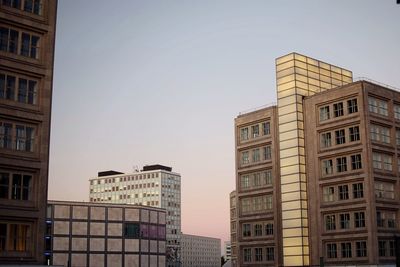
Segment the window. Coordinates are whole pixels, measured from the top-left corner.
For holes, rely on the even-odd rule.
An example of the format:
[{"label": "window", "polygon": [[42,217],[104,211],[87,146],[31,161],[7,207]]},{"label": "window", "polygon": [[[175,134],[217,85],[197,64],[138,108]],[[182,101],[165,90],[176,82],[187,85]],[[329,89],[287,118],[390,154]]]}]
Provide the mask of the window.
[{"label": "window", "polygon": [[241,128],[240,131],[240,140],[248,140],[249,138],[248,128],[246,126],[245,128]]},{"label": "window", "polygon": [[352,185],[353,187],[353,198],[355,199],[359,198],[363,198],[363,183],[357,183]]},{"label": "window", "polygon": [[242,175],[241,178],[241,185],[242,189],[246,189],[250,187],[250,180],[249,175]]},{"label": "window", "polygon": [[4,172],[0,172],[0,198],[6,199],[21,200],[31,200],[32,196],[32,175],[17,173],[12,173],[14,174]]},{"label": "window", "polygon": [[346,157],[341,157],[336,159],[336,165],[337,163],[336,168],[337,172],[343,172],[347,171],[347,161]]},{"label": "window", "polygon": [[262,125],[263,135],[270,135],[270,122],[263,122]]},{"label": "window", "polygon": [[253,176],[254,187],[258,187],[261,186],[261,173],[254,173]]},{"label": "window", "polygon": [[16,150],[32,152],[33,150],[34,131],[34,127],[28,127],[24,125],[16,125],[16,141],[15,139],[16,145],[15,143]]},{"label": "window", "polygon": [[396,228],[396,213],[388,212],[387,215],[387,227],[390,228]]},{"label": "window", "polygon": [[392,171],[392,156],[385,154],[374,152],[373,153],[373,167],[377,169],[382,169],[388,171]]},{"label": "window", "polygon": [[274,261],[274,247],[266,247],[266,260],[269,261]]},{"label": "window", "polygon": [[395,198],[394,191],[394,184],[392,183],[387,182],[375,181],[375,194],[376,198],[383,199],[393,199]]},{"label": "window", "polygon": [[346,130],[343,129],[335,131],[335,135],[336,143],[337,145],[344,144],[345,142],[345,131]]},{"label": "window", "polygon": [[18,31],[2,27],[0,27],[0,51],[3,51],[11,53],[17,53],[18,41],[19,36]]},{"label": "window", "polygon": [[333,165],[332,160],[325,160],[321,163],[323,163],[322,170],[323,174],[328,175],[333,173]]},{"label": "window", "polygon": [[341,214],[339,215],[340,221],[340,228],[343,229],[349,229],[350,227],[350,214],[348,213],[343,213],[345,214]]},{"label": "window", "polygon": [[36,59],[38,58],[38,53],[39,37],[26,33],[23,32],[21,36],[22,36],[22,40],[20,52],[20,55]]},{"label": "window", "polygon": [[392,157],[388,155],[384,154],[383,155],[383,169],[388,171],[392,171]]},{"label": "window", "polygon": [[363,212],[355,212],[354,215],[355,228],[361,228],[365,227],[365,213]]},{"label": "window", "polygon": [[263,249],[261,248],[255,248],[255,262],[256,260],[258,262],[263,261]]},{"label": "window", "polygon": [[255,162],[259,162],[260,160],[260,152],[259,148],[255,148],[257,149],[253,149],[252,154],[252,161]]},{"label": "window", "polygon": [[356,256],[359,257],[366,257],[367,255],[367,248],[366,241],[357,241],[356,244]]},{"label": "window", "polygon": [[395,241],[391,240],[389,242],[389,256],[393,257],[396,256],[396,250]]},{"label": "window", "polygon": [[352,253],[351,244],[350,242],[344,242],[346,243],[341,243],[341,254],[342,258],[350,258],[352,257]]},{"label": "window", "polygon": [[399,147],[400,143],[400,129],[396,129],[396,145],[398,145]]},{"label": "window", "polygon": [[31,13],[33,13],[39,15],[41,14],[41,0],[25,0],[24,3],[24,11]]},{"label": "window", "polygon": [[250,198],[245,198],[241,200],[241,213],[244,214],[249,214],[251,211],[251,205]]},{"label": "window", "polygon": [[370,132],[371,136],[371,140],[386,143],[390,143],[390,128],[382,126],[371,124]]},{"label": "window", "polygon": [[386,253],[386,249],[387,245],[386,241],[380,241],[382,240],[378,241],[378,247],[379,255],[380,257],[384,257],[387,256]]},{"label": "window", "polygon": [[358,112],[357,99],[351,99],[347,101],[348,111],[349,115],[350,114]]},{"label": "window", "polygon": [[266,196],[264,196],[263,199],[264,205],[266,210],[271,210],[272,208],[272,196],[270,195]]},{"label": "window", "polygon": [[394,104],[394,115],[395,119],[400,119],[400,105],[396,104]]},{"label": "window", "polygon": [[323,198],[324,202],[330,202],[334,201],[334,191],[335,191],[333,186],[328,186],[323,188]]},{"label": "window", "polygon": [[387,101],[379,99],[373,97],[369,97],[368,99],[369,109],[370,112],[386,116],[388,115],[388,105]]},{"label": "window", "polygon": [[243,257],[244,262],[251,262],[252,258],[251,260],[251,249],[249,248],[244,248],[243,253],[244,251],[244,259]]},{"label": "window", "polygon": [[325,107],[321,107],[320,110],[320,121],[324,121],[330,119],[329,106],[323,106]]},{"label": "window", "polygon": [[357,154],[355,155],[351,155],[351,160],[352,170],[354,170],[361,169],[362,167],[361,158],[361,154]]},{"label": "window", "polygon": [[265,171],[263,172],[263,176],[264,184],[269,185],[273,184],[272,183],[272,171],[270,170]]},{"label": "window", "polygon": [[9,175],[8,173],[0,173],[0,198],[3,199],[8,199],[9,197],[9,186],[10,188],[9,181],[10,183]]},{"label": "window", "polygon": [[258,124],[256,125],[251,126],[252,132],[252,137],[255,138],[259,136],[259,126]]},{"label": "window", "polygon": [[27,252],[31,250],[31,226],[27,224],[9,223],[4,222],[0,222],[0,252],[6,251],[13,252]]},{"label": "window", "polygon": [[350,127],[349,130],[349,137],[351,142],[358,141],[360,140],[360,137],[359,126],[353,126],[355,127]]},{"label": "window", "polygon": [[339,187],[338,185],[339,195],[339,200],[345,200],[349,199],[349,194],[348,185],[340,185]]},{"label": "window", "polygon": [[11,7],[20,9],[21,7],[21,0],[2,0],[2,5]]},{"label": "window", "polygon": [[333,104],[334,113],[334,117],[336,117],[343,116],[344,114],[343,106],[343,102],[341,102]]},{"label": "window", "polygon": [[265,226],[265,234],[268,235],[272,235],[274,234],[274,230],[273,223],[267,223]]},{"label": "window", "polygon": [[262,228],[263,228],[262,224],[255,224],[254,227],[254,235],[257,236],[262,236]]},{"label": "window", "polygon": [[8,75],[2,74],[0,74],[0,98],[3,99],[15,100],[16,82],[16,77]]},{"label": "window", "polygon": [[12,128],[13,128],[12,124],[0,121],[0,148],[12,149]]},{"label": "window", "polygon": [[242,151],[242,164],[248,164],[249,162],[249,153],[248,151],[244,151],[243,153]]},{"label": "window", "polygon": [[251,224],[243,224],[243,228],[242,229],[243,233],[243,237],[250,237],[251,235]]},{"label": "window", "polygon": [[383,213],[379,211],[376,212],[377,220],[377,226],[380,227],[384,227],[385,225],[385,217],[384,213]]},{"label": "window", "polygon": [[324,148],[330,147],[331,145],[331,133],[329,132],[327,133],[322,133],[321,136],[321,140],[320,138],[321,143],[321,147]]},{"label": "window", "polygon": [[325,218],[325,229],[329,231],[330,230],[335,230],[336,228],[335,219],[335,215],[326,215]]},{"label": "window", "polygon": [[271,147],[269,146],[265,146],[267,147],[263,147],[263,152],[264,160],[270,160],[272,156]]},{"label": "window", "polygon": [[140,227],[139,223],[125,223],[124,226],[124,237],[127,238],[139,238],[140,236]]},{"label": "window", "polygon": [[333,243],[334,244],[327,244],[327,258],[333,259],[331,258],[337,258],[337,244]]}]

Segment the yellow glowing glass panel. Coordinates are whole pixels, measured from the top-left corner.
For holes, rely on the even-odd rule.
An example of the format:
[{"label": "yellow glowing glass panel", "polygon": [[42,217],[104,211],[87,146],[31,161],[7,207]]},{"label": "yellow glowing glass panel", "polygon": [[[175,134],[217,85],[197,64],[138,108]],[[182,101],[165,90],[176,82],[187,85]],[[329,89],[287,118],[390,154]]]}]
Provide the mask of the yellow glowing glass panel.
[{"label": "yellow glowing glass panel", "polygon": [[295,62],[295,66],[298,67],[305,69],[307,69],[307,64],[304,62],[296,60]]},{"label": "yellow glowing glass panel", "polygon": [[[282,214],[282,218],[286,220],[287,219],[296,219],[294,218],[298,219],[301,218],[301,210],[299,209],[297,210],[283,211]],[[302,236],[301,232],[296,236]]]},{"label": "yellow glowing glass panel", "polygon": [[311,78],[319,80],[319,74],[312,71],[308,71],[307,76]]},{"label": "yellow glowing glass panel", "polygon": [[295,54],[295,60],[299,60],[305,62],[307,61],[307,58],[304,56],[299,54]]},{"label": "yellow glowing glass panel", "polygon": [[330,70],[330,65],[326,63],[320,61],[319,63],[319,67],[325,69]]},{"label": "yellow glowing glass panel", "polygon": [[294,138],[296,139],[292,139],[283,141],[280,142],[280,148],[284,149],[293,147],[297,147],[299,145],[298,142],[299,139],[298,138]]},{"label": "yellow glowing glass panel", "polygon": [[307,57],[307,63],[312,65],[319,66],[319,62],[317,60]]},{"label": "yellow glowing glass panel", "polygon": [[299,164],[299,158],[297,156],[294,156],[286,158],[281,159],[280,165],[283,166],[288,166],[296,164]]},{"label": "yellow glowing glass panel", "polygon": [[[280,157],[283,158],[294,155],[300,152],[299,151],[299,150],[296,146],[295,148],[291,148],[283,150],[280,150]],[[287,133],[289,133],[288,131]]]},{"label": "yellow glowing glass panel", "polygon": [[301,197],[301,193],[299,192],[292,192],[288,193],[282,192],[281,195],[282,201],[291,201],[303,199]]},{"label": "yellow glowing glass panel", "polygon": [[307,90],[306,90],[299,88],[298,87],[296,91],[297,93],[298,94],[299,94],[303,96],[308,96],[310,95],[309,92],[308,88]]},{"label": "yellow glowing glass panel", "polygon": [[279,123],[283,124],[286,123],[290,122],[295,121],[299,118],[296,117],[298,117],[296,113],[288,113],[290,114],[286,114],[279,117]]},{"label": "yellow glowing glass panel", "polygon": [[287,229],[283,229],[283,235],[286,236],[302,236],[303,233],[302,228],[289,228]]},{"label": "yellow glowing glass panel", "polygon": [[297,164],[296,166],[282,167],[281,170],[281,175],[284,175],[291,174],[299,172],[299,167]]},{"label": "yellow glowing glass panel", "polygon": [[[301,246],[303,243],[303,238],[301,237],[288,237],[283,240],[283,245],[284,247],[293,246]],[[290,220],[293,221],[300,221],[298,220]]]},{"label": "yellow glowing glass panel", "polygon": [[309,65],[308,66],[308,70],[310,71],[318,74],[319,72],[319,68],[317,66]]},{"label": "yellow glowing glass panel", "polygon": [[308,82],[307,80],[307,76],[302,75],[298,74],[295,74],[295,77],[296,81],[301,81],[306,83]]},{"label": "yellow glowing glass panel", "polygon": [[294,183],[294,182],[298,183],[298,181],[300,173],[298,172],[294,173],[293,173],[286,175],[281,175],[281,185],[284,184]]},{"label": "yellow glowing glass panel", "polygon": [[307,70],[299,67],[295,67],[295,73],[298,74],[305,75],[306,77],[307,73]]},{"label": "yellow glowing glass panel", "polygon": [[[286,210],[297,209],[301,208],[301,202],[297,201],[292,201],[290,202],[283,202],[282,205],[282,210]],[[298,224],[297,226],[299,226]]]},{"label": "yellow glowing glass panel", "polygon": [[281,107],[286,106],[286,105],[295,103],[297,100],[296,96],[295,95],[291,95],[293,96],[290,96],[278,99],[278,103],[279,107]]},{"label": "yellow glowing glass panel", "polygon": [[280,134],[280,140],[286,140],[294,138],[296,138],[300,135],[298,135],[298,131],[296,130],[293,130]]},{"label": "yellow glowing glass panel", "polygon": [[291,256],[302,255],[303,253],[303,249],[300,245],[299,247],[284,247],[284,254],[287,256]]},{"label": "yellow glowing glass panel", "polygon": [[342,69],[338,67],[331,65],[331,71],[334,72],[341,74],[342,73]]},{"label": "yellow glowing glass panel", "polygon": [[[291,228],[295,228],[302,229],[299,227],[301,224],[301,220],[300,218],[294,219],[284,219],[283,217],[282,221],[282,225],[283,229]],[[283,202],[282,205],[287,203],[291,203],[289,202]],[[295,201],[293,202],[297,202],[299,201]]]},{"label": "yellow glowing glass panel", "polygon": [[283,91],[278,92],[278,96],[279,98],[286,97],[292,95],[296,94],[295,93],[295,88],[291,88],[293,89],[290,89]]},{"label": "yellow glowing glass panel", "polygon": [[309,84],[317,86],[320,86],[320,81],[316,79],[310,78],[309,77],[308,82]]},{"label": "yellow glowing glass panel", "polygon": [[302,266],[306,264],[303,261],[303,256],[284,256],[284,266]]},{"label": "yellow glowing glass panel", "polygon": [[349,77],[352,77],[353,76],[351,71],[350,71],[343,69],[342,70],[342,75]]},{"label": "yellow glowing glass panel", "polygon": [[286,76],[290,75],[295,73],[294,67],[290,67],[290,68],[277,72],[276,76],[278,79],[283,77]]},{"label": "yellow glowing glass panel", "polygon": [[[297,121],[293,121],[295,122],[284,123],[286,124],[279,125],[279,131],[280,133],[292,130],[293,129],[297,128],[296,126],[298,125]],[[286,145],[286,147],[284,146],[280,146],[281,149],[284,149],[288,147]]]},{"label": "yellow glowing glass panel", "polygon": [[296,103],[292,103],[294,104],[287,105],[283,107],[279,107],[278,109],[279,115],[280,116],[290,113],[296,112],[297,111],[297,107]]},{"label": "yellow glowing glass panel", "polygon": [[295,87],[295,81],[291,81],[291,82],[286,83],[278,86],[278,92],[279,92],[290,89],[294,87]]},{"label": "yellow glowing glass panel", "polygon": [[295,59],[294,58],[294,54],[293,53],[277,58],[276,60],[276,64],[278,65],[282,63],[287,61]]}]

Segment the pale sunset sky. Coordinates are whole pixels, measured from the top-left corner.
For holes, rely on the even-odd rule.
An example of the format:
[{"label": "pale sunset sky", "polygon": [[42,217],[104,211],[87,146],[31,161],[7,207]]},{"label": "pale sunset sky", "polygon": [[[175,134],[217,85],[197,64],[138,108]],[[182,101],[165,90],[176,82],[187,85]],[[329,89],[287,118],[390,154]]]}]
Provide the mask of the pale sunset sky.
[{"label": "pale sunset sky", "polygon": [[118,0],[114,1],[96,0],[73,1],[58,0],[58,13],[52,117],[49,186],[49,199],[88,201],[89,178],[97,176],[98,171],[111,170],[131,173],[134,167],[149,164],[163,164],[171,167],[182,176],[182,232],[189,234],[204,235],[229,240],[229,194],[235,187],[234,134],[234,119],[240,112],[276,101],[275,84],[275,58],[291,52],[296,52],[352,70],[354,77],[365,77],[400,88],[400,7],[395,0],[328,0],[299,1],[279,0],[248,1],[208,0],[196,1]]}]

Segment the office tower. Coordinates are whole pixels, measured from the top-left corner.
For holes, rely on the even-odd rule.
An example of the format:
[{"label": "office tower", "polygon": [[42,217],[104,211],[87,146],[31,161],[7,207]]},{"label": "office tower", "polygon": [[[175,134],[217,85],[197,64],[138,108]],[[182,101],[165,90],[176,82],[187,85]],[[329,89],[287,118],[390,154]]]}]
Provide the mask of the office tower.
[{"label": "office tower", "polygon": [[[278,105],[239,115],[235,121],[237,165],[237,203],[239,207],[237,228],[238,266],[256,266],[260,264],[292,266],[319,265],[321,260],[325,265],[375,265],[395,263],[395,243],[398,230],[399,195],[395,192],[399,187],[398,179],[397,140],[400,145],[400,114],[400,93],[387,86],[368,81],[353,82],[350,71],[299,54],[293,53],[277,59],[277,87]],[[254,187],[259,184],[257,175],[251,175],[254,169],[263,171],[269,167],[260,162],[258,149],[268,138],[256,133],[262,121],[268,120],[267,109],[276,110],[275,116],[269,116],[274,123],[270,130],[276,134],[271,139],[271,146],[275,145],[272,155],[280,160],[273,160],[277,172],[272,184],[272,200],[277,202],[270,211],[264,210],[257,199],[270,193],[265,187],[257,191],[249,188],[248,184]],[[260,221],[270,212],[276,225],[274,233],[279,242],[275,246],[275,260],[269,261],[267,249],[270,245],[265,239],[268,229],[261,230]],[[253,216],[247,216],[250,208]],[[246,139],[249,132],[251,138]]]},{"label": "office tower", "polygon": [[125,266],[165,267],[166,221],[165,210],[157,208],[119,204],[90,203],[65,201],[48,201],[46,247],[49,263],[56,266],[85,266],[102,267]]},{"label": "office tower", "polygon": [[187,267],[221,267],[221,240],[216,238],[185,234],[181,234],[181,252],[182,266]]},{"label": "office tower", "polygon": [[2,0],[0,4],[0,215],[0,262],[8,264],[44,264],[44,252],[45,215],[47,200],[50,125],[56,16],[57,1],[33,0],[16,1]]},{"label": "office tower", "polygon": [[167,213],[166,217],[167,225],[167,231],[166,235],[167,243],[167,255],[168,265],[174,265],[180,261],[180,254],[181,212],[181,178],[179,173],[172,172],[172,168],[160,165],[149,165],[143,167],[143,171],[127,174],[113,171],[99,172],[97,177],[90,179],[90,202],[131,204],[151,206],[166,209]]}]

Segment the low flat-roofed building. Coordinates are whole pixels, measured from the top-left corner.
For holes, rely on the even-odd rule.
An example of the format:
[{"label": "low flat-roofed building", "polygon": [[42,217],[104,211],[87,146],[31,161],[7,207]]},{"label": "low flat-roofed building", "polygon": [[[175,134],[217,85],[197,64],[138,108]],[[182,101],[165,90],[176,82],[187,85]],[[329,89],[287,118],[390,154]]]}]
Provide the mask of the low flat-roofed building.
[{"label": "low flat-roofed building", "polygon": [[46,247],[45,252],[48,257],[48,264],[59,266],[91,266],[95,267],[128,266],[164,267],[166,263],[165,255],[166,239],[166,211],[159,208],[118,204],[91,203],[83,202],[57,201],[48,201],[45,240]]},{"label": "low flat-roofed building", "polygon": [[183,267],[217,267],[221,266],[221,240],[217,238],[185,234],[181,234],[181,258]]}]

